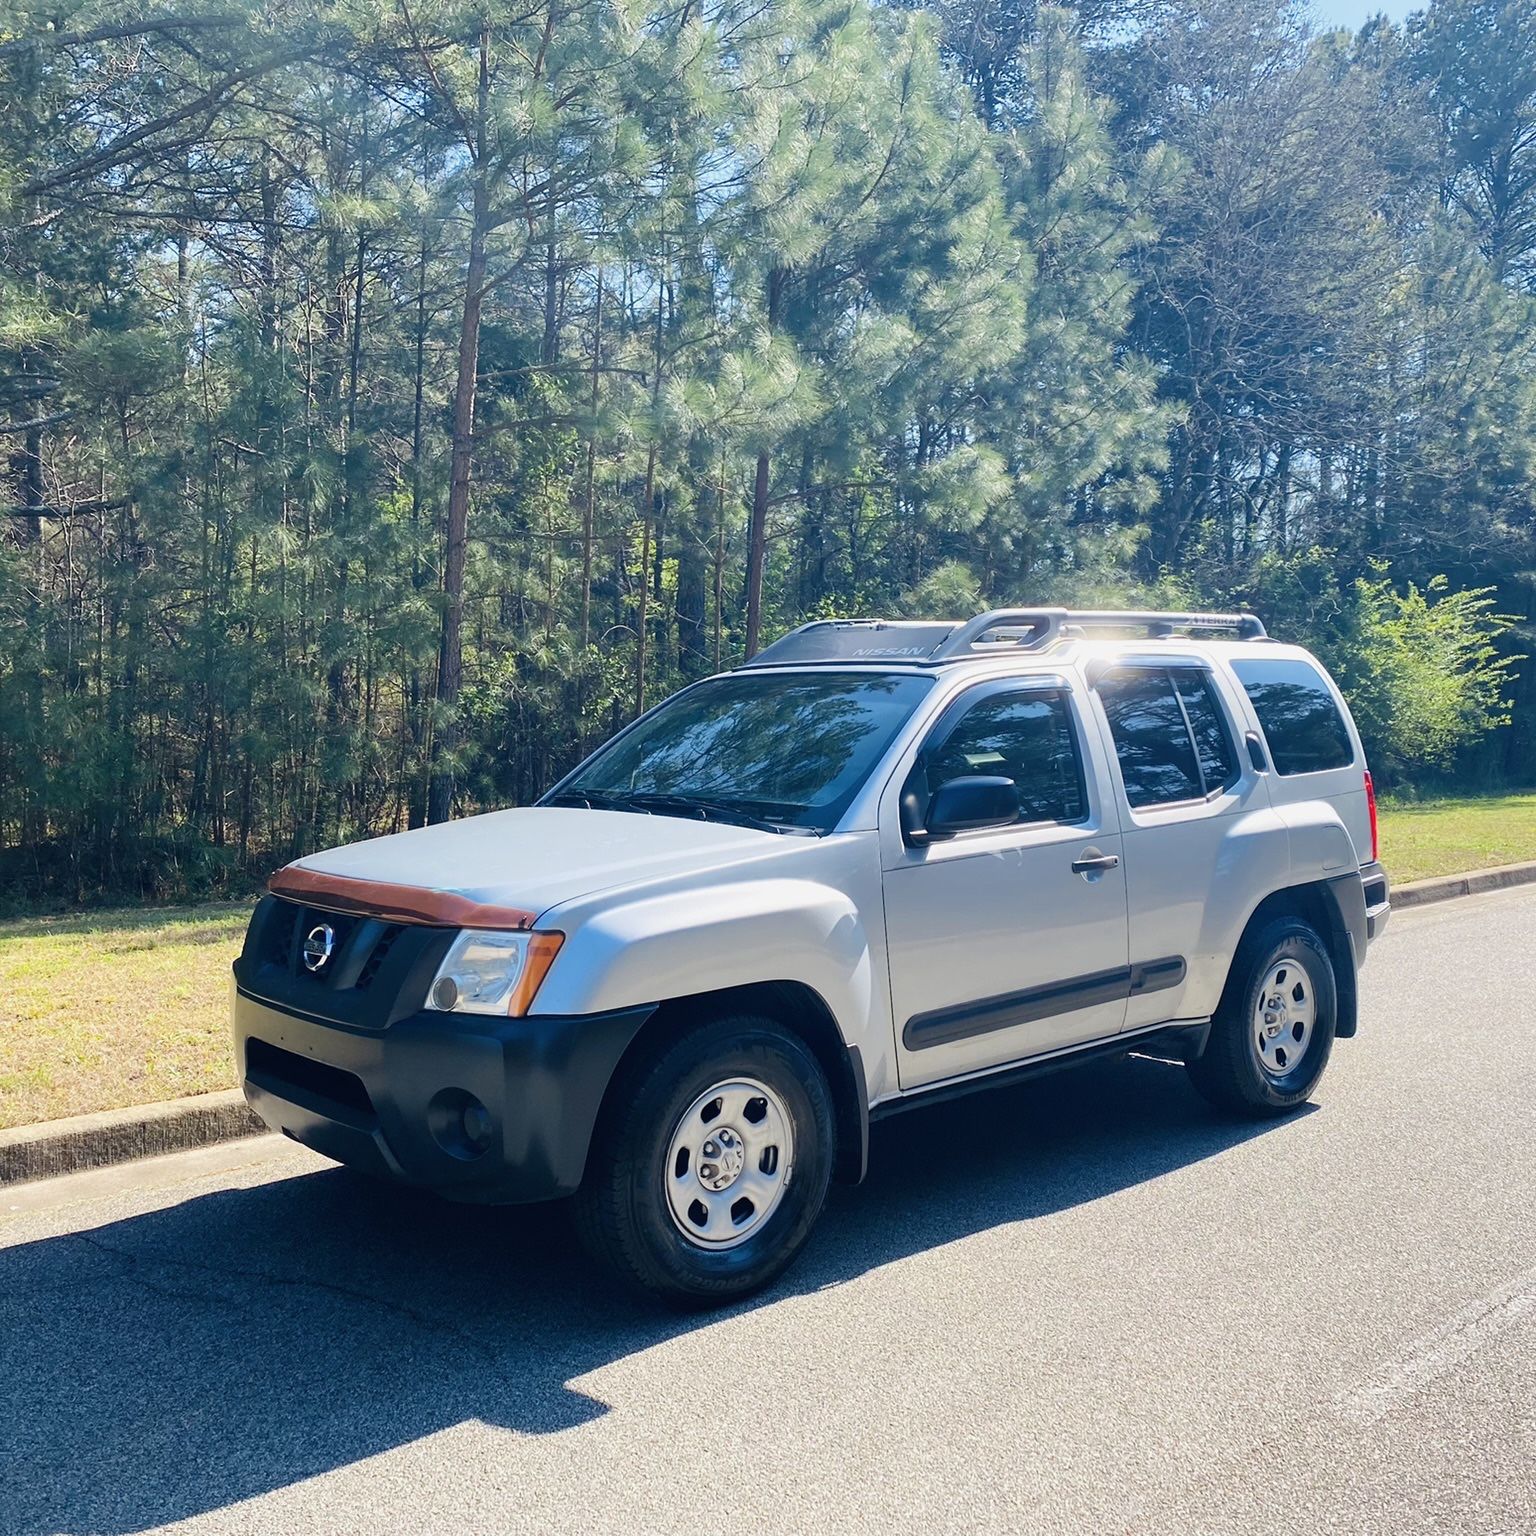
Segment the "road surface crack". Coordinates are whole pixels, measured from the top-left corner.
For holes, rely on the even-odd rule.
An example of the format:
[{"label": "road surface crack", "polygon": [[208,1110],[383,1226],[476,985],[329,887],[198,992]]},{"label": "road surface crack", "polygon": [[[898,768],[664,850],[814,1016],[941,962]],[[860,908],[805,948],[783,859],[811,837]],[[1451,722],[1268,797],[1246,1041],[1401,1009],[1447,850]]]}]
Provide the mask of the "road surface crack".
[{"label": "road surface crack", "polygon": [[143,1255],[84,1233],[66,1235],[129,1266],[120,1277],[147,1290],[174,1299],[215,1302],[224,1305],[239,1304],[213,1290],[185,1291],[159,1284],[139,1271],[155,1266],[273,1288],[303,1289],[328,1293],[358,1305],[402,1318],[426,1333],[440,1337],[463,1348],[491,1366],[505,1386],[515,1385],[500,1372],[500,1362],[494,1350],[466,1330],[408,1305],[332,1281],[235,1266],[219,1265],[156,1253]]}]

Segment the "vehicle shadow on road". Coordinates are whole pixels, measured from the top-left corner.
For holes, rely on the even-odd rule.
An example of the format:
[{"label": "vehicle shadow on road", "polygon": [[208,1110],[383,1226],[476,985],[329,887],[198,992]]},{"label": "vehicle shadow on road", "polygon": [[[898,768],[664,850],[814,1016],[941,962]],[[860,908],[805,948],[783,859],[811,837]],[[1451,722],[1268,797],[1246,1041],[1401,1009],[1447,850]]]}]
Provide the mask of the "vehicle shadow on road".
[{"label": "vehicle shadow on road", "polygon": [[1285,1123],[1235,1124],[1215,1118],[1172,1065],[1131,1059],[900,1116],[875,1127],[870,1177],[859,1189],[836,1189],[810,1249],[780,1286],[726,1313],[676,1315],[615,1294],[575,1250],[558,1207],[498,1211],[457,1207],[330,1170],[214,1193],[128,1220],[0,1250],[0,1531],[16,1536],[61,1532],[135,1532],[250,1499],[474,1419],[530,1435],[557,1432],[603,1415],[607,1406],[569,1383],[606,1365],[741,1312],[848,1282],[876,1268],[990,1228],[1039,1219],[1213,1156]]}]

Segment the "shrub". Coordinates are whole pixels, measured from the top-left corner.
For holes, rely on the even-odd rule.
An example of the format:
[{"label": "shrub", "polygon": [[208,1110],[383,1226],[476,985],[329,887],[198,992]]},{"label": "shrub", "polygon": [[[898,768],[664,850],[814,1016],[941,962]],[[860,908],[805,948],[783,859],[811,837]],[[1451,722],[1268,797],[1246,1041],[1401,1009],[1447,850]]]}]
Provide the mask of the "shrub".
[{"label": "shrub", "polygon": [[1334,657],[1337,675],[1347,693],[1370,754],[1389,782],[1449,768],[1459,750],[1510,720],[1507,691],[1518,657],[1503,651],[1498,643],[1514,621],[1496,612],[1492,587],[1452,591],[1445,576],[1434,577],[1423,590],[1411,583],[1400,593],[1384,575],[1354,583],[1353,601],[1346,612],[1351,621]]},{"label": "shrub", "polygon": [[1444,576],[1433,577],[1422,589],[1411,582],[1399,590],[1379,562],[1368,576],[1349,582],[1339,580],[1331,552],[1314,548],[1302,554],[1263,561],[1256,586],[1259,606],[1276,638],[1298,641],[1314,650],[1334,674],[1349,701],[1375,772],[1383,783],[1403,785],[1449,770],[1458,754],[1509,719],[1507,692],[1518,657],[1503,642],[1515,620],[1497,613],[1493,587],[1453,590]]}]

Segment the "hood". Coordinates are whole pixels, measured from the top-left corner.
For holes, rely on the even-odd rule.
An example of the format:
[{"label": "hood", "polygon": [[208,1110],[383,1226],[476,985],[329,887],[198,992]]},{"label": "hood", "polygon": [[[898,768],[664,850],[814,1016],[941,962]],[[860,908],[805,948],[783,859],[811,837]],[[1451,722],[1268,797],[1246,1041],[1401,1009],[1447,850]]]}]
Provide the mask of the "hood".
[{"label": "hood", "polygon": [[275,875],[271,887],[278,894],[409,921],[529,928],[543,912],[566,901],[625,884],[710,870],[784,851],[784,845],[802,840],[749,828],[669,816],[561,807],[534,807],[495,812],[356,843],[303,858]]}]

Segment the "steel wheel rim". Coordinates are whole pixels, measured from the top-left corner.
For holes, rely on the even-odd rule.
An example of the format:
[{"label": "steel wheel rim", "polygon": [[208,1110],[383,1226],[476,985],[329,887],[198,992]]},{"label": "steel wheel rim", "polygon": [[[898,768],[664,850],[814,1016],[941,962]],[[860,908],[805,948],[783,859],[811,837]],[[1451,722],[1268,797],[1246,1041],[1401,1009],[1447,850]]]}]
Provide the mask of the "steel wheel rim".
[{"label": "steel wheel rim", "polygon": [[1271,966],[1259,991],[1252,1021],[1252,1034],[1260,1067],[1269,1078],[1278,1079],[1290,1076],[1310,1053],[1317,1026],[1317,1005],[1315,984],[1306,966],[1295,959],[1285,959]]},{"label": "steel wheel rim", "polygon": [[669,1141],[663,1173],[669,1211],[678,1230],[694,1247],[722,1252],[748,1241],[773,1216],[791,1179],[793,1156],[793,1124],[780,1096],[760,1080],[743,1077],[721,1081],[698,1096],[680,1118]]}]

